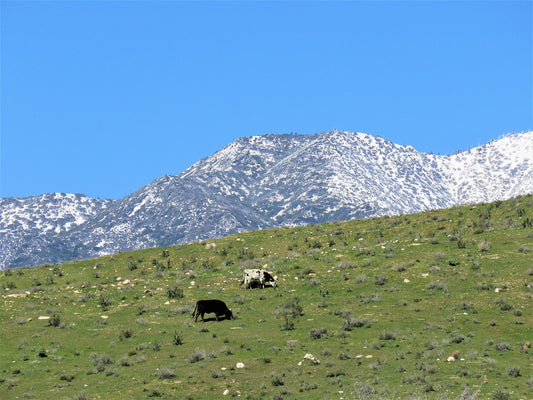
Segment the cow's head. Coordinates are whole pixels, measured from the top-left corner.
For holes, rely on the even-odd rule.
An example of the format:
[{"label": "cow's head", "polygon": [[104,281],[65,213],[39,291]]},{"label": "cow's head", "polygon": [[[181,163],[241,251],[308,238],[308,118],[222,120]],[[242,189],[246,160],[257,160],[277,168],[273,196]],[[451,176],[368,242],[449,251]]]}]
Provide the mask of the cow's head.
[{"label": "cow's head", "polygon": [[273,277],[269,272],[265,271],[264,272],[264,281],[265,283],[269,283],[274,287],[276,287],[276,283],[277,277]]}]

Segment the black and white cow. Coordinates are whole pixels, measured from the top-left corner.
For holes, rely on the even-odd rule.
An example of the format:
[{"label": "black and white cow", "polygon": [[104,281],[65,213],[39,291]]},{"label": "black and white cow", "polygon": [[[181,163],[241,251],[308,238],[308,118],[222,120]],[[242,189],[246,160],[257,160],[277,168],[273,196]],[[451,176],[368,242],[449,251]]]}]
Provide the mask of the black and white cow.
[{"label": "black and white cow", "polygon": [[195,322],[197,322],[198,316],[201,316],[202,321],[205,322],[204,317],[204,313],[215,313],[216,320],[219,321],[219,317],[223,316],[227,319],[232,319],[233,317],[232,311],[229,309],[223,301],[214,299],[212,300],[200,300],[196,302],[195,308],[192,315],[194,317],[196,313]]},{"label": "black and white cow", "polygon": [[246,289],[259,287],[260,288],[264,288],[267,283],[276,288],[276,279],[270,273],[265,270],[261,269],[245,269],[243,272],[243,280],[240,282],[242,286],[244,284]]}]

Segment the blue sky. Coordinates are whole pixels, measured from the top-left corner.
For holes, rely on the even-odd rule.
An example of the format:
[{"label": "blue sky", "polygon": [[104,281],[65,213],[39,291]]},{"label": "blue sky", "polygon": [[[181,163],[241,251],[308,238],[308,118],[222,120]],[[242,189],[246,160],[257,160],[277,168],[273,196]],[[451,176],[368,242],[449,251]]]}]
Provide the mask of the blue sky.
[{"label": "blue sky", "polygon": [[532,1],[389,1],[295,2],[239,1],[1,1],[1,150],[0,197],[22,197],[51,192],[82,193],[92,197],[119,199],[165,174],[174,175],[241,136],[294,132],[308,134],[336,129],[375,134],[399,144],[414,146],[418,151],[445,154],[487,142],[509,132],[533,129],[533,90]]}]

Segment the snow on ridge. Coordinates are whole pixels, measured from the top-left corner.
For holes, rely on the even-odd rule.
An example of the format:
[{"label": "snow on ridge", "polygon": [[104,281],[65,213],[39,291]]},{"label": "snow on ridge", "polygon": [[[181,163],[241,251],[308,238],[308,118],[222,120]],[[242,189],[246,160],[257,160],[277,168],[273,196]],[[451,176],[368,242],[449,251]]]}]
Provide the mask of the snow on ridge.
[{"label": "snow on ridge", "polygon": [[31,261],[17,261],[37,264],[43,248],[52,254],[56,239],[64,248],[76,246],[80,258],[147,247],[184,243],[247,230],[277,226],[298,226],[325,221],[410,213],[470,203],[504,199],[533,191],[533,132],[513,134],[461,153],[443,156],[417,152],[412,146],[399,145],[382,138],[359,132],[334,131],[311,135],[268,135],[240,138],[193,165],[178,175],[161,177],[120,200],[102,201],[75,194],[50,194],[22,199],[0,199],[0,235],[14,241],[0,240],[0,270],[17,256],[18,242],[35,251]]},{"label": "snow on ridge", "polygon": [[470,202],[486,202],[500,200],[522,194],[528,190],[533,192],[533,132],[527,132],[520,134],[509,134],[500,139],[458,154],[450,155],[446,162],[455,186],[453,192],[454,196],[459,204],[464,204]]}]

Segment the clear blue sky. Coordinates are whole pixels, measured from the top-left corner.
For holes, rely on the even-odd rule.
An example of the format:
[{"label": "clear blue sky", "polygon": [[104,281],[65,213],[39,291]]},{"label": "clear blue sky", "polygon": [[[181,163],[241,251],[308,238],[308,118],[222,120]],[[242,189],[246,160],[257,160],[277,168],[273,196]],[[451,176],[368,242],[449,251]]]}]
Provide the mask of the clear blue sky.
[{"label": "clear blue sky", "polygon": [[216,1],[1,1],[1,168],[0,197],[21,197],[51,192],[82,193],[92,197],[119,199],[165,174],[175,175],[241,136],[294,132],[308,134],[336,129],[369,133],[426,152],[445,154],[487,142],[507,133],[533,129],[532,104],[532,1],[362,1],[324,2]]}]

